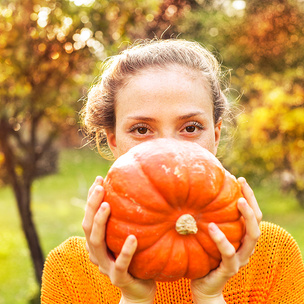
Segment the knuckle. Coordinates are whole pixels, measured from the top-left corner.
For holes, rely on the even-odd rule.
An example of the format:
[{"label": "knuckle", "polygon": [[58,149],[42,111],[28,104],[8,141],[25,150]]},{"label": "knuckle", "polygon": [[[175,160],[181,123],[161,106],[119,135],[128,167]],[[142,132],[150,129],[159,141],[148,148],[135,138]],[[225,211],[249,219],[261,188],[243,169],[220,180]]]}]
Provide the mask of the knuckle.
[{"label": "knuckle", "polygon": [[249,217],[254,218],[256,217],[254,212],[252,208],[251,208],[248,204],[247,209],[246,211]]},{"label": "knuckle", "polygon": [[98,212],[94,218],[94,224],[98,226],[101,226],[105,224],[105,221],[103,216],[101,215],[104,215],[100,212]]},{"label": "knuckle", "polygon": [[244,188],[246,196],[251,197],[253,196],[254,198],[254,192],[252,188],[251,188],[247,182],[244,183]]},{"label": "knuckle", "polygon": [[90,196],[93,191],[95,185],[94,184],[89,188],[88,192],[88,196]]},{"label": "knuckle", "polygon": [[256,217],[259,224],[261,222],[263,217],[263,212],[262,214],[261,210],[259,210]]},{"label": "knuckle", "polygon": [[119,255],[120,256],[120,260],[125,261],[129,259],[130,259],[131,255],[130,254],[125,247],[123,247]]},{"label": "knuckle", "polygon": [[228,248],[223,255],[227,258],[230,259],[234,258],[234,257],[236,253],[236,252],[233,246],[229,248]]},{"label": "knuckle", "polygon": [[98,195],[102,193],[104,189],[103,186],[98,184],[99,185],[96,185],[93,191],[94,193]]},{"label": "knuckle", "polygon": [[253,236],[253,238],[256,242],[258,240],[261,234],[261,233],[260,229],[258,229]]},{"label": "knuckle", "polygon": [[114,267],[116,272],[121,272],[119,273],[126,271],[126,269],[123,265],[119,263],[115,263],[115,266]]},{"label": "knuckle", "polygon": [[226,242],[226,238],[224,234],[222,233],[221,233],[217,235],[216,238],[216,242],[221,245],[222,245]]},{"label": "knuckle", "polygon": [[93,209],[94,209],[94,208],[96,204],[95,200],[92,199],[92,195],[87,201],[86,209],[90,208]]},{"label": "knuckle", "polygon": [[84,221],[83,219],[82,226],[82,227],[85,232],[90,230],[90,226],[85,219]]},{"label": "knuckle", "polygon": [[87,203],[87,207],[89,207],[93,209],[95,209],[98,204],[101,200],[101,198],[100,196],[103,192],[104,191],[102,186],[100,185],[98,185],[93,188],[91,193],[88,198]]},{"label": "knuckle", "polygon": [[256,242],[259,238],[261,234],[261,232],[259,228],[255,229],[254,231],[250,231],[250,233],[248,234],[250,238]]},{"label": "knuckle", "polygon": [[94,247],[98,247],[100,244],[100,240],[92,236],[90,238],[90,244]]},{"label": "knuckle", "polygon": [[255,197],[253,189],[251,187],[247,186],[248,195],[250,198],[254,198]]},{"label": "knuckle", "polygon": [[227,276],[227,277],[231,278],[233,276],[237,274],[240,268],[238,264],[234,264],[236,265],[231,266],[228,271]]}]

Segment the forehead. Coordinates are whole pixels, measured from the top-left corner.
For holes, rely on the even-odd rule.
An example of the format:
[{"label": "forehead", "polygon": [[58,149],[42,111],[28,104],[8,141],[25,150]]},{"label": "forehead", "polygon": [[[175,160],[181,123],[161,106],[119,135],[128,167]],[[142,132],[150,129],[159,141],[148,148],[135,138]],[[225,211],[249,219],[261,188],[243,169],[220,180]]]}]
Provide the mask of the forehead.
[{"label": "forehead", "polygon": [[118,96],[125,93],[125,89],[136,91],[138,93],[142,92],[143,94],[148,89],[153,86],[153,88],[161,90],[162,88],[170,85],[175,84],[175,90],[183,89],[186,87],[194,86],[199,87],[212,98],[212,94],[210,85],[206,76],[199,70],[188,67],[178,64],[170,64],[163,66],[153,66],[141,69],[134,74],[130,75],[125,79],[124,83],[118,92]]}]

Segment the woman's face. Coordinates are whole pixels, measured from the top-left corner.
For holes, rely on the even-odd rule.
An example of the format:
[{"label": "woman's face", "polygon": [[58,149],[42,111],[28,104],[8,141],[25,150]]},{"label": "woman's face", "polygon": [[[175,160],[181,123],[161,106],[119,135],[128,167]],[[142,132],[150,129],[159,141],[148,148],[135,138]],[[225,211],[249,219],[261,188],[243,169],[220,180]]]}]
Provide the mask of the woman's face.
[{"label": "woman's face", "polygon": [[149,140],[159,138],[174,138],[180,140],[195,142],[207,149],[214,154],[216,153],[220,137],[221,121],[214,126],[213,115],[213,105],[210,88],[206,81],[198,72],[175,65],[162,68],[148,68],[131,77],[127,85],[120,89],[117,95],[115,108],[116,122],[115,130],[107,132],[108,143],[113,153],[115,158],[117,158],[139,143]]}]

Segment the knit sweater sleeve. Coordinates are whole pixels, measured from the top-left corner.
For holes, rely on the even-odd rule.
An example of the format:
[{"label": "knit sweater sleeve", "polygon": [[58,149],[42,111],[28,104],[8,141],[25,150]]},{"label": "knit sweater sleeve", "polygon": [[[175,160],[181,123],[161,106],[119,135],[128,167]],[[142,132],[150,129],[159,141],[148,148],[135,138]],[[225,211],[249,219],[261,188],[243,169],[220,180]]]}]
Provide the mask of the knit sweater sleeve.
[{"label": "knit sweater sleeve", "polygon": [[286,303],[290,304],[295,303],[304,303],[304,265],[300,250],[296,242],[289,233],[288,233],[283,229],[277,226],[276,229],[271,229],[269,223],[268,225],[269,241],[272,245],[273,250],[265,253],[268,254],[269,262],[267,271],[272,279],[272,283],[269,292],[269,303]]},{"label": "knit sweater sleeve", "polygon": [[43,272],[41,294],[41,303],[44,304],[63,303],[72,304],[74,300],[73,297],[69,293],[67,282],[68,278],[66,275],[67,271],[66,270],[67,265],[64,265],[64,261],[63,257],[61,253],[61,245],[50,252],[47,258],[45,263]]},{"label": "knit sweater sleeve", "polygon": [[255,251],[248,264],[240,269],[237,275],[231,278],[227,283],[224,290],[224,297],[227,303],[264,303],[273,304],[277,303],[284,304],[300,304],[304,303],[304,266],[300,250],[297,244],[290,234],[280,227],[274,224],[266,222],[260,223],[261,235],[255,247]]},{"label": "knit sweater sleeve", "polygon": [[113,286],[108,278],[100,273],[97,266],[93,265],[89,259],[89,255],[85,248],[85,238],[72,237],[50,252],[45,262],[42,280],[41,295],[41,304],[49,304],[62,303],[66,304],[79,303],[105,303],[118,304],[120,299],[120,291],[114,286]]}]

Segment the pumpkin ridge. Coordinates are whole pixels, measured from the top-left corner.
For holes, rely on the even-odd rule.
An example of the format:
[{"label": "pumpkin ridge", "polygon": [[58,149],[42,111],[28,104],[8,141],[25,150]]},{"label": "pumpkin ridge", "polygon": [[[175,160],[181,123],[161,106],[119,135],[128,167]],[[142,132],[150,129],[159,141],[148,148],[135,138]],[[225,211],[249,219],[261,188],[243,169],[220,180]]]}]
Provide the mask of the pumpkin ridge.
[{"label": "pumpkin ridge", "polygon": [[[125,196],[118,194],[118,197],[123,200],[127,200],[133,204],[137,205],[138,206],[143,210],[146,212],[153,213],[154,216],[155,214],[155,219],[158,219],[159,217],[159,212],[150,208],[147,207],[149,206],[145,206],[138,203],[133,199],[131,197]],[[122,221],[128,220],[127,219],[124,214],[124,216],[122,217],[117,217],[116,215],[116,218],[118,218]],[[141,225],[145,226],[142,222]],[[147,223],[147,225],[152,225],[148,223]],[[166,215],[164,212],[164,216]],[[137,215],[140,216],[140,214]],[[130,222],[125,222],[128,223]]]},{"label": "pumpkin ridge", "polygon": [[[232,181],[230,180],[235,178],[232,176],[225,168],[225,176],[223,181],[222,186],[216,196],[213,201],[210,202],[203,208],[209,210],[207,211],[205,210],[204,212],[213,212],[222,210],[227,207],[233,205],[241,196],[237,195],[239,194],[238,191],[234,191],[233,195],[231,199],[229,199],[230,202],[227,206],[226,202],[223,206],[217,202],[221,201],[221,199],[219,199],[220,196],[225,189],[226,184]],[[207,209],[211,208],[210,210]],[[236,183],[238,183],[237,180]],[[213,204],[212,205],[212,206],[209,205]]]},{"label": "pumpkin ridge", "polygon": [[145,175],[150,182],[151,185],[153,185],[153,189],[160,195],[167,204],[166,204],[169,208],[170,206],[170,210],[166,211],[169,213],[167,214],[170,214],[176,210],[176,208],[169,203],[171,202],[167,202],[167,201],[163,196],[159,189],[158,189],[154,183],[151,179],[149,174],[146,174],[146,172],[143,167],[141,161],[139,161],[136,157],[136,160],[139,164],[141,170]]},{"label": "pumpkin ridge", "polygon": [[[226,170],[224,169],[225,170],[224,173],[225,176],[224,177],[221,187],[217,193],[217,194],[209,203],[205,205],[203,209],[205,209],[212,203],[217,200],[224,188],[226,180]],[[220,207],[219,210],[221,209]]]},{"label": "pumpkin ridge", "polygon": [[[217,199],[222,191],[224,187],[225,183],[226,176],[224,176],[223,181],[221,187],[214,198],[210,199],[210,201],[201,208],[199,207],[198,209],[196,206],[196,210],[200,212],[200,213],[212,203],[217,200]],[[185,205],[191,208],[193,204],[193,201],[191,205],[189,202],[189,198],[191,190],[191,187],[188,187],[188,192],[187,199]],[[192,178],[191,174],[188,174],[188,181],[191,186],[192,184]],[[226,170],[227,169],[223,168],[224,172],[224,175],[226,175]]]},{"label": "pumpkin ridge", "polygon": [[[240,214],[238,210],[235,210],[235,214],[232,214],[232,213],[231,209],[235,209],[235,202],[232,203],[226,206],[215,211],[212,211],[203,213],[200,219],[207,223],[209,223],[213,222],[217,224],[223,223],[227,222],[230,223],[238,221],[240,217]],[[224,215],[226,216],[222,216],[223,212],[225,212]],[[227,213],[230,216],[228,217],[227,218]],[[218,212],[218,216],[215,216],[213,215],[217,215]],[[228,208],[231,207],[233,208]],[[228,212],[229,210],[229,214]]]},{"label": "pumpkin ridge", "polygon": [[[211,238],[208,233],[208,229],[206,232],[204,229],[201,229],[199,234],[194,235],[195,238],[200,245],[204,250],[208,256],[210,258],[220,260],[220,254],[216,246],[216,245]],[[211,254],[210,251],[212,252],[212,250],[208,251],[211,243],[214,248],[216,253]],[[207,223],[204,225],[202,225],[207,227],[208,224]],[[219,257],[216,256],[219,255]]]},{"label": "pumpkin ridge", "polygon": [[[204,209],[212,203],[217,200],[224,188],[225,184],[226,178],[224,177],[222,185],[220,189],[214,199],[208,203],[208,204],[204,206]],[[221,209],[220,207],[219,210]]]},{"label": "pumpkin ridge", "polygon": [[[172,233],[174,236],[171,245],[169,253],[167,256],[167,260],[163,267],[162,272],[163,272],[165,268],[166,268],[169,263],[170,259],[174,259],[174,254],[173,250],[177,241],[177,239],[185,238],[185,236],[182,236],[176,233],[175,228],[172,230],[167,231],[167,234]],[[166,275],[163,273],[161,275],[161,280],[163,281],[164,279],[172,281],[172,277],[174,280],[176,275],[169,276],[171,275]],[[186,253],[186,256],[183,262],[187,262],[187,265],[186,270],[188,267],[188,256],[187,245],[186,247],[184,240],[183,242],[183,246]],[[183,278],[187,272],[185,271],[182,276]],[[159,279],[156,277],[154,277],[155,280]],[[177,276],[180,277],[180,276],[181,275]]]},{"label": "pumpkin ridge", "polygon": [[[172,223],[168,222],[164,222],[157,224],[149,225],[145,225],[151,227],[147,232],[140,235],[135,230],[143,231],[147,231],[139,228],[146,226],[139,224],[134,224],[130,225],[130,223],[122,221],[114,217],[111,222],[112,237],[112,241],[110,238],[108,242],[109,248],[113,251],[117,251],[117,248],[113,248],[113,244],[112,242],[114,239],[118,240],[121,248],[127,237],[132,234],[139,238],[136,253],[139,253],[148,249],[156,243],[169,232],[172,230]],[[153,237],[151,239],[151,231],[157,231],[157,235],[152,233]],[[146,243],[146,240],[152,240],[152,241]],[[125,234],[121,233],[123,230]],[[114,225],[115,229],[112,229]],[[122,231],[122,226],[124,228]],[[118,231],[118,236],[116,235]]]},{"label": "pumpkin ridge", "polygon": [[[138,251],[137,250],[132,258],[136,260],[140,255],[141,257],[142,253],[145,257],[151,250],[153,253],[154,246],[159,246],[159,242],[160,243],[168,237],[167,235],[172,234],[172,230],[170,229],[168,229],[162,236],[157,239],[159,240],[149,247],[144,249],[144,250]],[[155,275],[151,276],[149,276],[149,279],[159,281],[159,273],[161,273],[168,263],[169,259],[170,259],[175,240],[175,237],[174,237],[171,242],[170,250],[168,250],[168,254],[164,255],[162,255],[161,267],[161,271],[157,272],[155,272]],[[132,259],[130,267],[133,268],[133,261]],[[146,262],[152,262],[150,261],[142,261],[140,258],[141,263]],[[168,245],[168,242],[166,242],[166,245]],[[165,255],[166,259],[163,258]]]},{"label": "pumpkin ridge", "polygon": [[[187,257],[186,262],[187,260],[187,265],[186,270],[183,276],[184,277],[186,277],[189,272],[189,263],[190,265],[189,256],[190,256],[189,251],[190,250],[189,247],[185,244],[185,240],[184,242],[184,246],[186,251]],[[195,234],[194,237],[195,239]]]},{"label": "pumpkin ridge", "polygon": [[158,222],[168,215],[163,212],[160,217],[160,212],[156,210],[146,208],[145,206],[138,203],[133,199],[126,195],[122,192],[114,192],[114,191],[106,195],[105,201],[109,202],[111,209],[111,216],[124,221],[131,217],[131,219],[134,214],[138,215],[137,219],[141,222],[145,222],[152,223]]},{"label": "pumpkin ridge", "polygon": [[[208,261],[209,265],[210,265],[210,260],[215,258],[210,255],[202,245],[198,238],[197,239],[196,235],[192,235],[187,241],[188,243],[186,247],[187,251],[188,258],[187,259],[187,271],[184,275],[184,277],[195,279],[197,279],[197,270],[199,269],[198,274],[199,272],[202,278],[205,274],[206,274],[211,270],[210,266],[208,268],[206,272],[206,267],[204,273],[201,268],[201,267],[205,265],[204,264],[203,260],[199,260],[203,265],[201,265],[194,267],[192,262],[197,260],[193,256],[197,254],[203,258],[203,257],[209,260]],[[191,246],[188,245],[191,244]],[[192,250],[195,249],[194,251]],[[199,249],[198,251],[196,250]]]}]

